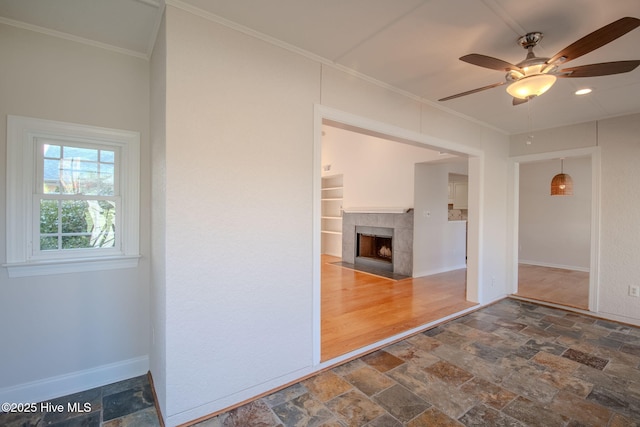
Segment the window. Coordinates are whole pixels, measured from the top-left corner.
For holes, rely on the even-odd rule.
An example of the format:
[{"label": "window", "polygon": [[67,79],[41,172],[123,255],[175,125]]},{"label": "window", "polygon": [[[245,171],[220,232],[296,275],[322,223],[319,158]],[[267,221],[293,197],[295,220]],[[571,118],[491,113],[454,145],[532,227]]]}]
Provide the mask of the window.
[{"label": "window", "polygon": [[132,267],[136,266],[138,258],[139,186],[139,133],[14,116],[8,116],[7,213],[7,267],[12,277]]}]

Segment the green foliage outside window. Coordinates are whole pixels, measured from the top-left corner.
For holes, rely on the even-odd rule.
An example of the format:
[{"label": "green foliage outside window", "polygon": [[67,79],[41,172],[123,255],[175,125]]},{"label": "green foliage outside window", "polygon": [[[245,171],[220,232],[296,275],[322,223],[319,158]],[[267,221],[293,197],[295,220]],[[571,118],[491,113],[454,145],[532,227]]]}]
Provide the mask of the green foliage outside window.
[{"label": "green foliage outside window", "polygon": [[[65,200],[61,201],[55,200],[42,200],[40,207],[40,229],[41,235],[40,250],[47,250],[113,247],[115,238],[115,206],[112,202],[103,200]],[[59,230],[58,217],[59,212],[61,220],[60,229],[61,234],[57,234]]]}]

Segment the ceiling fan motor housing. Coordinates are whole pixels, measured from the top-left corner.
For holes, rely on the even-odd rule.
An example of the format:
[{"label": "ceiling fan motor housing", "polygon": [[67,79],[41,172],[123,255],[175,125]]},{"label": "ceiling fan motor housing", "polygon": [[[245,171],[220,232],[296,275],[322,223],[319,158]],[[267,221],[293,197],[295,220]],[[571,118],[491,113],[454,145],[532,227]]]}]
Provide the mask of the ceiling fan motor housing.
[{"label": "ceiling fan motor housing", "polygon": [[522,47],[526,49],[531,48],[536,46],[543,37],[543,32],[531,32],[519,37],[518,42]]}]

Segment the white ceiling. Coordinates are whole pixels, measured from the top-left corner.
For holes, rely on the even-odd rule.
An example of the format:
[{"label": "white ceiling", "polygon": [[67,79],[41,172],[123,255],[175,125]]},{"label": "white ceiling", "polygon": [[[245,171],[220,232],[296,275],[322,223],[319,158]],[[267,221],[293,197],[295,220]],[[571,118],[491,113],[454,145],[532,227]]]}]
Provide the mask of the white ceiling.
[{"label": "white ceiling", "polygon": [[[640,0],[539,0],[533,1],[511,0],[177,0],[166,0],[167,4],[200,10],[248,28],[256,32],[362,74],[437,105],[510,133],[526,132],[530,128],[545,128],[640,112],[640,68],[626,74],[592,78],[560,79],[550,91],[529,103],[514,107],[503,86],[444,102],[436,99],[502,81],[505,73],[471,65],[458,60],[461,55],[478,53],[517,63],[524,59],[526,52],[516,42],[520,35],[533,31],[542,31],[545,37],[535,51],[537,55],[549,57],[578,39],[623,16],[640,17]],[[137,56],[149,57],[164,5],[164,0],[0,0],[0,21],[66,37],[91,40]],[[640,27],[619,39],[571,62],[570,66],[621,60],[640,59]],[[593,94],[579,97],[572,94],[576,89],[584,86],[593,87]]]}]

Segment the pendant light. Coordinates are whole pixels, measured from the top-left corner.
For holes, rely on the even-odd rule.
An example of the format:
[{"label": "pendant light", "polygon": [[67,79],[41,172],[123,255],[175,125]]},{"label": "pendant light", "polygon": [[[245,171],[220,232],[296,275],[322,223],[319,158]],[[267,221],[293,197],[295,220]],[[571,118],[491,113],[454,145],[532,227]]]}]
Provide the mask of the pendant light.
[{"label": "pendant light", "polygon": [[567,174],[563,173],[563,163],[564,159],[562,157],[561,162],[561,173],[554,176],[551,182],[551,196],[558,195],[564,196],[567,195],[573,195],[573,182],[571,177]]}]

